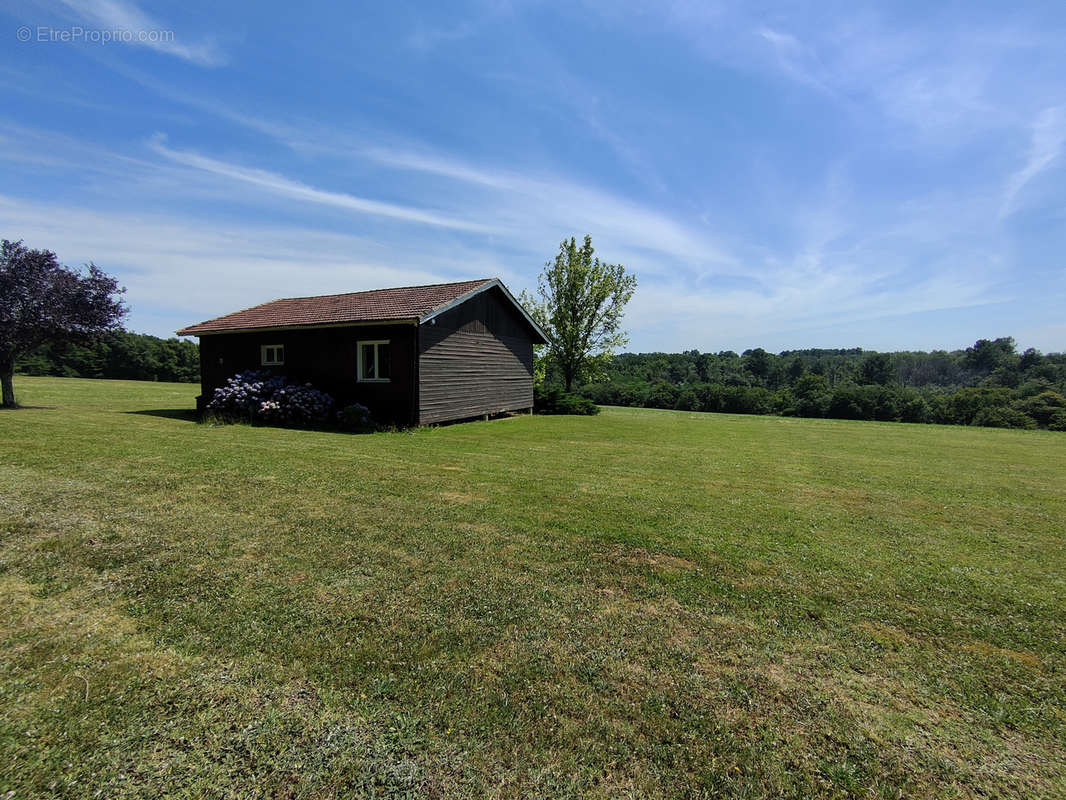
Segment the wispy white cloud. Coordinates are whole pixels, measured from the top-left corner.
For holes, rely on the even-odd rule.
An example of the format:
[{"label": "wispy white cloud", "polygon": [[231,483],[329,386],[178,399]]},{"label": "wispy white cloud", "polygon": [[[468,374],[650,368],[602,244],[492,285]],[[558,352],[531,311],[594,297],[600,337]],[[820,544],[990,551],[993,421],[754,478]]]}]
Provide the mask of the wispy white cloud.
[{"label": "wispy white cloud", "polygon": [[611,241],[615,259],[621,259],[627,252],[647,264],[650,270],[677,269],[677,265],[656,264],[648,255],[659,254],[680,260],[686,269],[700,268],[708,264],[731,264],[735,260],[724,246],[713,237],[676,220],[666,214],[592,187],[550,175],[531,175],[475,165],[454,157],[375,147],[362,151],[368,158],[393,168],[442,177],[496,191],[494,199],[483,208],[521,236],[552,240],[589,231],[597,239]]},{"label": "wispy white cloud", "polygon": [[[702,269],[708,264],[730,264],[734,260],[726,246],[702,226],[685,225],[656,209],[573,180],[540,173],[520,173],[490,165],[473,164],[461,158],[431,151],[413,140],[407,148],[368,144],[383,137],[381,133],[340,131],[321,127],[313,128],[245,112],[229,104],[180,90],[124,65],[109,65],[125,76],[171,100],[272,139],[305,156],[344,160],[363,159],[394,169],[436,176],[501,193],[481,205],[465,194],[452,219],[426,211],[425,223],[484,233],[507,231],[528,243],[558,240],[564,236],[590,232],[599,239],[613,238],[617,242],[616,261],[629,256],[644,262],[649,270],[677,270],[648,254],[684,259],[685,268]],[[221,162],[199,154],[170,152],[184,157],[186,164],[306,200],[354,208],[355,200],[366,213],[372,213],[365,199],[321,191],[281,176]],[[600,123],[600,138],[610,138],[617,156],[647,183],[663,189],[661,180],[627,143]]]},{"label": "wispy white cloud", "polygon": [[108,173],[115,176],[130,175],[132,169],[150,167],[146,161],[124,152],[116,152],[108,148],[100,147],[65,133],[18,124],[12,121],[0,121],[0,140],[5,143],[0,149],[0,161],[10,162],[17,168],[36,167],[82,173]]},{"label": "wispy white cloud", "polygon": [[1031,138],[1026,163],[1007,179],[998,216],[1002,219],[1008,216],[1016,210],[1016,201],[1019,194],[1026,185],[1041,173],[1050,168],[1059,157],[1066,142],[1066,106],[1057,106],[1044,109],[1038,116],[1032,125]]},{"label": "wispy white cloud", "polygon": [[61,0],[61,2],[88,24],[96,25],[105,30],[129,32],[130,36],[124,41],[171,55],[201,66],[212,67],[224,64],[226,57],[215,41],[209,38],[193,43],[182,41],[176,31],[145,13],[132,0]]},{"label": "wispy white cloud", "polygon": [[756,32],[772,49],[781,70],[797,81],[820,91],[833,95],[833,91],[819,74],[825,70],[818,62],[818,58],[813,49],[803,43],[794,35],[767,27],[761,27]]},{"label": "wispy white cloud", "polygon": [[627,320],[646,347],[677,350],[676,341],[707,342],[707,322],[713,319],[714,341],[731,343],[740,347],[769,346],[788,338],[786,334],[799,330],[837,326],[892,317],[987,305],[996,302],[988,293],[989,284],[974,281],[961,274],[931,275],[876,292],[871,292],[869,276],[857,271],[833,270],[812,281],[800,284],[772,284],[770,293],[738,288],[700,292],[681,282],[646,285],[633,297]]},{"label": "wispy white cloud", "polygon": [[[471,7],[463,10],[460,5],[441,6],[445,21],[440,20],[438,15],[429,12],[438,10],[429,4],[417,8],[411,29],[404,42],[408,48],[424,54],[462,42],[467,47],[467,40],[478,36],[506,17],[511,29],[518,23],[515,13],[515,4],[510,0],[475,0]],[[466,18],[460,18],[465,12]]]},{"label": "wispy white cloud", "polygon": [[[522,173],[490,165],[474,164],[454,156],[421,149],[399,149],[366,143],[369,138],[326,130],[304,131],[288,124],[238,112],[196,98],[169,96],[266,136],[298,152],[341,159],[363,159],[388,168],[441,178],[481,188],[492,194],[491,200],[460,194],[453,213],[466,215],[466,219],[385,204],[344,194],[325,192],[273,173],[236,166],[198,154],[169,149],[159,137],[150,144],[161,155],[187,165],[263,187],[294,198],[422,222],[471,232],[507,234],[528,241],[553,241],[564,236],[590,232],[602,239],[613,238],[618,245],[616,260],[630,253],[658,253],[681,259],[694,266],[734,261],[727,248],[706,233],[674,220],[665,213],[585,184],[551,175]],[[666,267],[651,261],[651,269]]]},{"label": "wispy white cloud", "polygon": [[1003,51],[987,44],[984,51],[972,45],[971,33],[948,30],[935,35],[930,28],[918,30],[887,26],[875,17],[859,13],[833,20],[824,27],[799,20],[792,22],[805,33],[760,27],[756,32],[772,45],[777,67],[785,78],[815,89],[858,114],[868,108],[927,137],[938,136],[958,144],[962,135],[1003,124],[1009,107],[988,97],[989,80]]},{"label": "wispy white cloud", "polygon": [[1039,52],[1054,60],[1061,49],[1060,37],[1027,22],[1025,13],[1005,24],[1001,14],[990,17],[975,13],[961,18],[945,9],[930,9],[918,24],[863,4],[838,6],[738,5],[681,1],[668,4],[664,14],[660,2],[640,0],[608,5],[588,0],[594,11],[618,23],[660,28],[709,61],[764,77],[778,78],[819,94],[859,117],[872,112],[937,141],[960,141],[987,130],[1013,123],[1044,87],[1036,79],[1020,90],[1016,81],[1003,81],[1004,74],[1012,76]]},{"label": "wispy white cloud", "polygon": [[52,248],[66,264],[91,261],[116,274],[127,287],[133,312],[132,328],[164,335],[181,325],[277,297],[368,289],[382,286],[427,283],[468,277],[471,262],[487,274],[494,274],[494,264],[465,258],[461,252],[435,252],[431,246],[398,248],[376,239],[295,226],[259,225],[169,213],[158,214],[124,210],[95,210],[60,202],[36,202],[0,195],[0,225],[7,236],[17,235],[31,245]]},{"label": "wispy white cloud", "polygon": [[330,206],[359,213],[380,216],[415,223],[467,231],[488,232],[489,228],[480,224],[437,214],[421,209],[368,199],[345,193],[321,190],[268,171],[240,166],[204,156],[194,152],[169,148],[164,144],[165,138],[157,134],[148,144],[153,151],[173,162],[261,188],[279,196],[305,202]]},{"label": "wispy white cloud", "polygon": [[[666,195],[668,189],[655,167],[653,154],[643,152],[633,142],[628,132],[626,119],[631,109],[631,100],[625,93],[596,84],[580,72],[566,67],[560,58],[544,58],[526,66],[524,72],[536,76],[531,80],[526,77],[524,90],[529,92],[531,83],[535,91],[548,93],[562,105],[563,117],[568,121],[580,122],[583,126],[583,132],[606,146],[619,166],[655,192]],[[669,110],[660,107],[656,112],[656,119],[661,128],[669,128]]]}]

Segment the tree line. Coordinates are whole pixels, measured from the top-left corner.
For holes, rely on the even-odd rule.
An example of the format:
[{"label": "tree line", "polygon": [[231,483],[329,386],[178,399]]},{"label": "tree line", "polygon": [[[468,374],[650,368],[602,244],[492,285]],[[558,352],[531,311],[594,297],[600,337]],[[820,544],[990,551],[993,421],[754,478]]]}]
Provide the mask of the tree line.
[{"label": "tree line", "polygon": [[180,382],[196,382],[200,380],[199,351],[196,343],[175,338],[165,339],[150,335],[113,330],[89,341],[59,341],[46,343],[16,360],[15,367],[17,372],[28,375]]},{"label": "tree line", "polygon": [[[1019,353],[1012,337],[980,340],[965,350],[881,353],[859,349],[808,349],[771,353],[759,348],[737,352],[627,353],[614,356],[596,378],[579,386],[576,391],[598,404],[699,411],[1011,427],[1066,430],[1066,353],[1043,354],[1032,348]],[[548,370],[546,385],[562,382]]]}]

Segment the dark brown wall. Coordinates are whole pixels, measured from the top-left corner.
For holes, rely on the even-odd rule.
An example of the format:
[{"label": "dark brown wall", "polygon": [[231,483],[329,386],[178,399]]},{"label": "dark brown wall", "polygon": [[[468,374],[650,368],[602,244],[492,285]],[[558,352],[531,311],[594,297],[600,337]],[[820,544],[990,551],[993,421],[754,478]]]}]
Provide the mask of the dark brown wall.
[{"label": "dark brown wall", "polygon": [[420,325],[419,394],[420,409],[419,422],[425,424],[461,419],[504,411],[530,408],[533,404],[532,381],[532,340],[528,325],[498,290],[492,289],[435,318],[435,324]]},{"label": "dark brown wall", "polygon": [[[304,330],[204,335],[200,340],[203,401],[209,401],[215,388],[222,385],[228,377],[247,369],[266,369],[299,383],[310,382],[314,387],[331,394],[340,407],[357,401],[368,406],[376,419],[406,424],[415,421],[416,401],[414,396],[415,326],[410,324],[397,325],[339,327]],[[389,383],[358,383],[357,378],[356,341],[389,339],[391,350],[391,379]],[[281,344],[285,346],[285,365],[266,367],[260,365],[260,345]]]}]

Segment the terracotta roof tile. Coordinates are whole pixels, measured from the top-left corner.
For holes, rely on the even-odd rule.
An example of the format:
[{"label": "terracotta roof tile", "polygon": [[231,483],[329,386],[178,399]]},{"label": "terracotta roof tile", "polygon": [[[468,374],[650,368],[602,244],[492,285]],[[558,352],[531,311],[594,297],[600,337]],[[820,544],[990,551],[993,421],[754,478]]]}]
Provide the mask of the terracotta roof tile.
[{"label": "terracotta roof tile", "polygon": [[261,328],[322,325],[355,322],[369,322],[419,318],[479,288],[494,279],[481,279],[471,281],[375,290],[343,294],[281,299],[276,300],[186,327],[178,331],[178,336]]}]

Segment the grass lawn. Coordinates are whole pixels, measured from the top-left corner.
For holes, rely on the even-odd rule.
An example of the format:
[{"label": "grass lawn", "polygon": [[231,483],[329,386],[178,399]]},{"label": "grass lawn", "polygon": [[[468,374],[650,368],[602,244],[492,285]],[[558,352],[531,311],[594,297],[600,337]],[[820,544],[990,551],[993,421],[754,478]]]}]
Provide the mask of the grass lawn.
[{"label": "grass lawn", "polygon": [[1063,797],[1066,787],[1066,434],[612,409],[595,418],[532,417],[363,436],[194,423],[189,415],[198,386],[22,377],[15,382],[24,410],[0,412],[0,798],[47,797],[656,796]]}]

